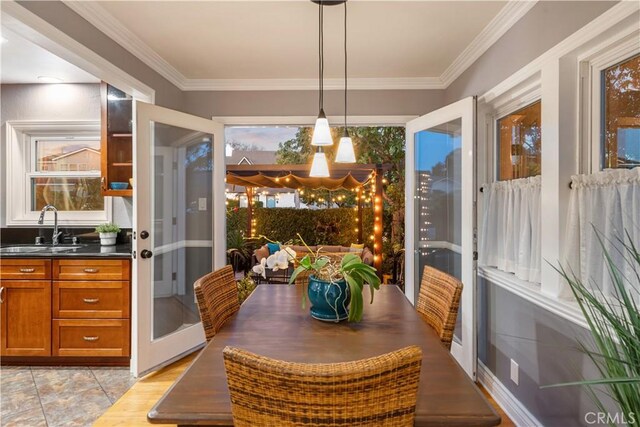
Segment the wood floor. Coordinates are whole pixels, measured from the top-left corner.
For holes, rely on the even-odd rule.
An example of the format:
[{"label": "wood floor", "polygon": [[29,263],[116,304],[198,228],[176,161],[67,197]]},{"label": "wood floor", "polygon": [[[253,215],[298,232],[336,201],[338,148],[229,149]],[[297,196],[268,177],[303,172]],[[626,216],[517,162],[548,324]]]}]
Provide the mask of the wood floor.
[{"label": "wood floor", "polygon": [[[137,382],[95,422],[94,427],[126,426],[127,427],[150,426],[146,418],[147,413],[179,376],[190,364],[198,353],[194,353],[156,372],[149,374]],[[502,410],[482,386],[481,390],[502,418],[501,427],[514,427],[515,425]]]}]

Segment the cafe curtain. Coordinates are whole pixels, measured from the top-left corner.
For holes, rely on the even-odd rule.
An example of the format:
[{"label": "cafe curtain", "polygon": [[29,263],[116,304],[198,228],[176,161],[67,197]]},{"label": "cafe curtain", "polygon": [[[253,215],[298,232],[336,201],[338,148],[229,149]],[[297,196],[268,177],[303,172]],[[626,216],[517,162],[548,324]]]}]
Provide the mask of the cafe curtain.
[{"label": "cafe curtain", "polygon": [[518,279],[540,283],[541,255],[540,239],[541,235],[541,222],[540,199],[541,179],[540,175],[528,178],[500,181],[484,186],[484,200],[483,219],[480,238],[479,265],[490,266],[506,272],[513,273]]},{"label": "cafe curtain", "polygon": [[[624,252],[621,242],[629,237],[636,247],[640,246],[640,166],[633,169],[610,169],[587,175],[573,175],[571,181],[571,192],[563,258],[566,266],[584,283],[601,290],[606,294],[612,294],[612,282],[604,258],[603,245],[616,265],[620,268],[623,276],[631,281],[636,277],[632,263],[625,261]],[[569,286],[565,285],[560,296],[572,296]]]}]

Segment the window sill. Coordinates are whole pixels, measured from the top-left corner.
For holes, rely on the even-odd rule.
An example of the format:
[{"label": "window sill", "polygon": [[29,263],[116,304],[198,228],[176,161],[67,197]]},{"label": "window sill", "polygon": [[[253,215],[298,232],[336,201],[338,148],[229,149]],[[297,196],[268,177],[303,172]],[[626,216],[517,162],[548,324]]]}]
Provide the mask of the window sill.
[{"label": "window sill", "polygon": [[568,300],[549,295],[543,292],[539,283],[528,282],[517,278],[512,274],[504,272],[492,267],[478,267],[478,275],[496,285],[550,312],[583,328],[588,329],[588,325],[578,305],[575,301]]}]

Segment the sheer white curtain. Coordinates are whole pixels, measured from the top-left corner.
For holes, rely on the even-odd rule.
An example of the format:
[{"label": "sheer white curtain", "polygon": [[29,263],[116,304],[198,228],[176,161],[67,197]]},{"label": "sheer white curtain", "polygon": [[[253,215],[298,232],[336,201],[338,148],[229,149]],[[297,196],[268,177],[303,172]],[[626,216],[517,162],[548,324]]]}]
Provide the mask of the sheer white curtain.
[{"label": "sheer white curtain", "polygon": [[[620,240],[626,240],[626,232],[636,247],[640,246],[640,166],[630,170],[622,169],[611,169],[588,175],[572,175],[572,187],[567,226],[566,243],[563,252],[565,264],[584,283],[600,289],[610,295],[612,283],[603,256],[602,246],[598,238],[599,232],[605,247],[615,263],[628,280],[635,277],[631,264],[625,261]],[[562,296],[571,296],[571,291],[567,284],[562,291]]]},{"label": "sheer white curtain", "polygon": [[520,279],[532,282],[540,282],[540,267],[541,263],[540,242],[540,201],[541,179],[540,175],[527,178],[503,181],[499,181],[485,187],[483,222],[480,238],[479,264],[485,266],[491,266],[507,272],[513,273]]}]

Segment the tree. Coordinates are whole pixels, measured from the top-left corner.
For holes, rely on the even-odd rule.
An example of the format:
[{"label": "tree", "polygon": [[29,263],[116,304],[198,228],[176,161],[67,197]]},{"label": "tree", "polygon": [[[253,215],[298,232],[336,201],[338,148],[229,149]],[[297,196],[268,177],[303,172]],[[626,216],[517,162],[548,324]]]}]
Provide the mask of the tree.
[{"label": "tree", "polygon": [[[386,208],[392,212],[391,239],[393,243],[403,243],[404,235],[403,229],[404,211],[404,193],[405,131],[404,127],[368,126],[370,127],[349,127],[349,134],[353,138],[358,163],[387,164],[391,165],[391,169],[384,174],[388,183],[383,193]],[[277,164],[305,164],[310,163],[316,148],[311,146],[312,128],[301,126],[293,139],[280,143],[276,156]],[[301,197],[304,202],[314,204],[320,199],[327,200],[335,200],[336,194],[344,195],[344,199],[340,201],[340,205],[345,206],[354,205],[356,201],[354,192],[329,192],[325,190],[313,190],[310,195],[307,191]],[[344,131],[343,127],[331,128],[334,141],[338,141]],[[324,148],[328,159],[333,159],[337,143],[333,146]],[[311,194],[316,195],[311,199]]]}]

